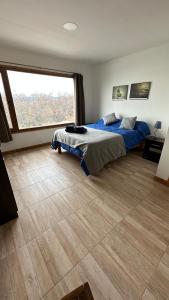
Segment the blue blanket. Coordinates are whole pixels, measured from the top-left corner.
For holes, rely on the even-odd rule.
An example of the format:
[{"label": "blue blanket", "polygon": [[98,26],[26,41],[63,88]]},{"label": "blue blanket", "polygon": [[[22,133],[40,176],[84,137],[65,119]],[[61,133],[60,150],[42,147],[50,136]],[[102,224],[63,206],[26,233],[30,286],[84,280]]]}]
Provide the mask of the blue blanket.
[{"label": "blue blanket", "polygon": [[121,120],[119,120],[116,122],[110,125],[104,125],[103,119],[101,119],[95,123],[87,125],[87,127],[94,128],[99,130],[103,130],[115,133],[117,133],[123,136],[127,152],[132,149],[137,145],[141,143],[145,138],[146,136],[150,134],[150,131],[148,126],[146,122],[138,121],[136,121],[136,124],[133,130],[120,129]]}]

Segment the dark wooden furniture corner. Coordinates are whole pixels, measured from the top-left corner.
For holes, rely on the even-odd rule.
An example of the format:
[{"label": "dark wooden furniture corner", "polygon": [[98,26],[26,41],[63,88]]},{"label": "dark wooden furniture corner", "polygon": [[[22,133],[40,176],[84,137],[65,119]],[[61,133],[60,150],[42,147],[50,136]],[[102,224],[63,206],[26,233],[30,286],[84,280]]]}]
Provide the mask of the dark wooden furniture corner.
[{"label": "dark wooden furniture corner", "polygon": [[62,300],[94,300],[93,296],[92,294],[88,283],[85,283],[85,284],[79,287],[66,296],[61,299]]},{"label": "dark wooden furniture corner", "polygon": [[160,158],[164,143],[164,140],[165,139],[152,136],[147,136],[145,140],[145,144],[143,154],[143,158],[150,160],[154,162],[159,162]]},{"label": "dark wooden furniture corner", "polygon": [[17,210],[18,212],[18,209],[15,200],[11,185],[9,179],[5,165],[3,157],[1,151],[0,152],[0,225],[9,221],[12,219],[16,218],[18,215]]}]

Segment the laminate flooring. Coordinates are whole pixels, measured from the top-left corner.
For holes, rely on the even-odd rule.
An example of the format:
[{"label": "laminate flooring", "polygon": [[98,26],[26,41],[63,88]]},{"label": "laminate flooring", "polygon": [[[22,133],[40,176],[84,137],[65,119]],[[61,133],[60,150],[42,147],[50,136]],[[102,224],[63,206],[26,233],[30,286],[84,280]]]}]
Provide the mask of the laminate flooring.
[{"label": "laminate flooring", "polygon": [[95,300],[120,300],[124,299],[163,300],[169,299],[169,188],[153,180],[156,172],[157,165],[142,158],[139,152],[133,151],[126,156],[108,165],[96,176],[86,177],[80,167],[79,160],[68,153],[64,152],[60,155],[46,146],[31,150],[5,155],[5,161],[19,211],[19,218],[12,221],[0,227],[0,300],[7,300],[58,300],[87,281],[91,288]]}]

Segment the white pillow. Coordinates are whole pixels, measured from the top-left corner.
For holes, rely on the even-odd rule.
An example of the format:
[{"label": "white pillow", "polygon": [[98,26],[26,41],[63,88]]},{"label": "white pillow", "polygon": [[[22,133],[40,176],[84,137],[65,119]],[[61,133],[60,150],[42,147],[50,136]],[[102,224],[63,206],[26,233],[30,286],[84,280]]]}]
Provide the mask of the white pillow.
[{"label": "white pillow", "polygon": [[104,125],[108,125],[115,122],[117,120],[115,114],[116,113],[112,113],[110,114],[109,114],[103,117]]},{"label": "white pillow", "polygon": [[115,112],[116,119],[122,120],[123,116],[122,118],[122,115],[116,112],[116,114]]},{"label": "white pillow", "polygon": [[123,118],[121,124],[119,128],[124,129],[130,130],[134,129],[135,124],[137,119],[137,117],[125,117],[127,118]]}]

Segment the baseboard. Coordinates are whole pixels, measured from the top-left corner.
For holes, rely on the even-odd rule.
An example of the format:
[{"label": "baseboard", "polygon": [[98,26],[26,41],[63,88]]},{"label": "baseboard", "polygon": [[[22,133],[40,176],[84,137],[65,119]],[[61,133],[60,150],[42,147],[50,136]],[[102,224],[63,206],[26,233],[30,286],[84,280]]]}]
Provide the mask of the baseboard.
[{"label": "baseboard", "polygon": [[155,175],[154,180],[159,182],[167,186],[169,186],[169,179],[167,180],[165,180],[157,176],[156,177]]},{"label": "baseboard", "polygon": [[47,143],[38,144],[34,145],[20,148],[7,151],[2,152],[3,154],[4,155],[18,152],[26,150],[33,149],[49,145],[52,143],[49,142]]}]

